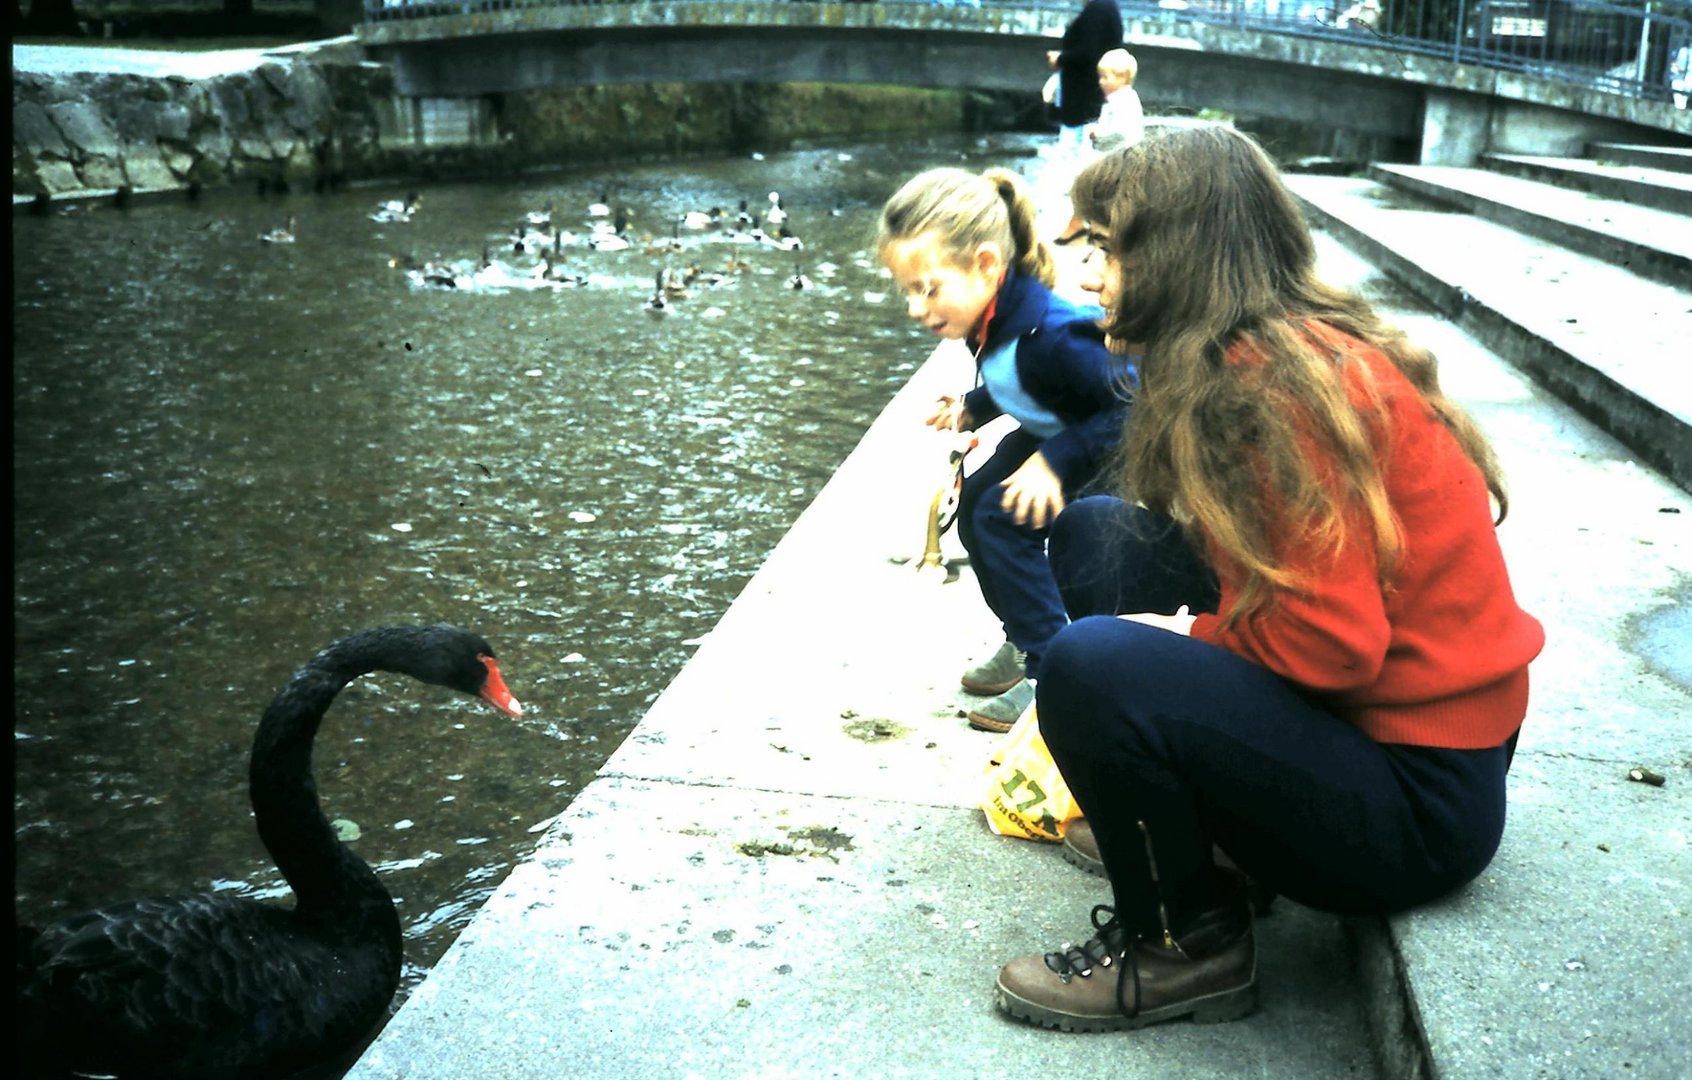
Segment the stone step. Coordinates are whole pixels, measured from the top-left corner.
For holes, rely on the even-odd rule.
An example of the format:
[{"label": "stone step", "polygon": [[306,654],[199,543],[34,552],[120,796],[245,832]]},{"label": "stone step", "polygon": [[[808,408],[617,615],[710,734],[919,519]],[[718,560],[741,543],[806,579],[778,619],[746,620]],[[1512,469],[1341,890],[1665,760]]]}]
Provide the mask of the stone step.
[{"label": "stone step", "polygon": [[1692,491],[1692,384],[1683,365],[1667,359],[1685,356],[1692,337],[1692,289],[1664,285],[1598,259],[1524,235],[1495,222],[1441,208],[1368,179],[1293,175],[1286,179],[1314,219],[1434,307],[1594,421],[1679,485]]},{"label": "stone step", "polygon": [[1555,244],[1559,244],[1670,285],[1681,286],[1692,282],[1692,216],[1595,196],[1542,182],[1482,169],[1447,166],[1376,164],[1367,170],[1371,178]]},{"label": "stone step", "polygon": [[1643,166],[1675,172],[1692,173],[1692,146],[1670,146],[1646,144],[1630,144],[1607,142],[1594,142],[1588,146],[1588,156],[1597,159],[1627,165]]},{"label": "stone step", "polygon": [[1575,190],[1645,206],[1692,215],[1692,175],[1667,169],[1636,165],[1615,164],[1579,158],[1488,153],[1482,155],[1481,162],[1485,167],[1508,174],[1546,181]]}]

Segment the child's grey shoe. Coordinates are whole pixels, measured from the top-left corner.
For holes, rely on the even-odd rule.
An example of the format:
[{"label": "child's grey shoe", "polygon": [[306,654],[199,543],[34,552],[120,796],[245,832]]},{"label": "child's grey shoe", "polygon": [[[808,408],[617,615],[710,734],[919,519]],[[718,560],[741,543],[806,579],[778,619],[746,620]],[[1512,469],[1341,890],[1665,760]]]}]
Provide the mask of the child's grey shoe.
[{"label": "child's grey shoe", "polygon": [[1002,733],[1010,731],[1020,717],[1024,714],[1035,701],[1035,686],[1030,680],[1023,678],[999,695],[984,702],[978,707],[968,712],[967,717],[970,726],[979,730]]},{"label": "child's grey shoe", "polygon": [[961,679],[962,686],[968,692],[984,695],[997,695],[1005,693],[1025,678],[1026,655],[1007,639],[990,658],[980,662],[965,671]]}]

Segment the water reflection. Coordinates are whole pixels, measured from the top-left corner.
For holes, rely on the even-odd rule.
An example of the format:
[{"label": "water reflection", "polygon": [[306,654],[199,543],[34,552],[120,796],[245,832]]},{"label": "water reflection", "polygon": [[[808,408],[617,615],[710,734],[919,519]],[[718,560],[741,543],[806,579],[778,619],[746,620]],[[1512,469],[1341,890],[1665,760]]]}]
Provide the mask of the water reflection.
[{"label": "water reflection", "polygon": [[[449,620],[486,634],[527,714],[517,723],[390,675],[361,679],[341,695],[318,738],[314,762],[326,813],[359,826],[357,849],[396,894],[409,940],[404,998],[506,872],[618,744],[929,347],[885,291],[869,251],[875,208],[910,171],[968,153],[982,163],[1017,157],[1028,143],[1013,136],[988,146],[949,140],[643,168],[613,176],[554,176],[427,188],[410,222],[370,220],[378,201],[404,192],[369,190],[277,201],[234,196],[14,222],[14,338],[16,895],[20,918],[37,921],[113,900],[211,887],[263,898],[287,893],[249,824],[245,772],[252,725],[276,688],[323,643],[366,625]],[[407,277],[407,266],[501,260],[521,275],[512,228],[547,203],[574,238],[559,260],[588,280],[578,287],[434,288]],[[683,213],[760,199],[778,189],[802,251],[676,228]],[[587,207],[604,193],[629,211],[631,244],[619,252],[593,249]],[[660,271],[695,265],[722,281],[696,284],[662,320],[642,314]],[[259,242],[292,215],[294,243]]]}]

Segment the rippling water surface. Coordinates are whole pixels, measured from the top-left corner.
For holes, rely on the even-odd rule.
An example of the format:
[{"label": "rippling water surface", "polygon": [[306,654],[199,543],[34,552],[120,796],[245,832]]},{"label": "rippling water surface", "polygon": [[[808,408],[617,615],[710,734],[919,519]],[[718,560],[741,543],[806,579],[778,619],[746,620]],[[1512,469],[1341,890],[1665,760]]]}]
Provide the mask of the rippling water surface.
[{"label": "rippling water surface", "polygon": [[[487,635],[527,715],[515,722],[450,693],[387,674],[358,681],[342,693],[317,740],[314,764],[326,813],[357,825],[356,851],[378,869],[400,905],[409,962],[396,1009],[508,871],[617,746],[929,348],[872,262],[874,213],[903,178],[932,163],[1013,163],[1031,143],[1009,138],[843,148],[425,189],[410,224],[376,224],[367,215],[399,187],[260,199],[250,193],[14,221],[15,857],[19,918],[36,922],[119,899],[212,888],[263,898],[290,896],[252,829],[245,785],[249,744],[259,713],[288,675],[330,639],[378,623],[452,621]],[[578,288],[417,285],[392,262],[500,259],[521,276],[535,261],[512,250],[511,227],[549,202],[566,237],[565,266],[589,280]],[[684,211],[763,204],[778,189],[805,248],[794,254],[671,225]],[[633,247],[617,253],[590,249],[586,208],[604,193],[632,212]],[[642,312],[663,266],[723,273],[654,319]],[[293,214],[296,243],[259,242]]]}]

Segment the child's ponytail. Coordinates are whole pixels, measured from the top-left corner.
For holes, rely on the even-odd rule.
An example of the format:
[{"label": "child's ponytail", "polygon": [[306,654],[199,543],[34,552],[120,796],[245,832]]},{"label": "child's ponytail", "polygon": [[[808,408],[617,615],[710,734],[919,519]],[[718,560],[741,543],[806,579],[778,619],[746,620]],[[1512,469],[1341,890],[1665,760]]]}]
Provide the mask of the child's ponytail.
[{"label": "child's ponytail", "polygon": [[981,175],[992,184],[1005,205],[1015,250],[1012,262],[1018,272],[1038,280],[1049,288],[1056,283],[1057,268],[1051,247],[1039,236],[1037,226],[1037,210],[1028,186],[1016,172],[1002,168],[990,168]]}]

